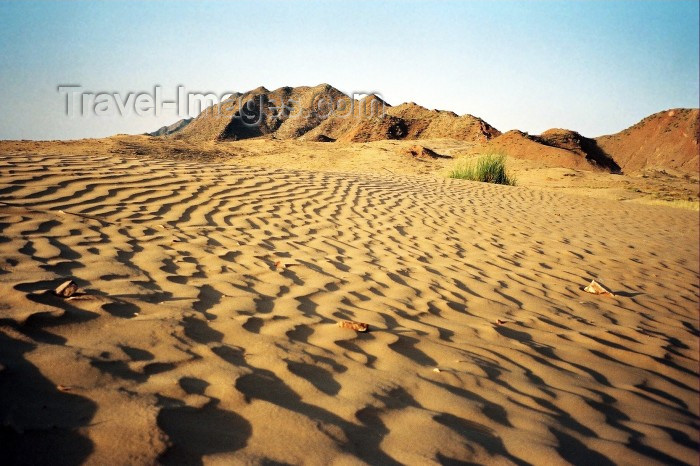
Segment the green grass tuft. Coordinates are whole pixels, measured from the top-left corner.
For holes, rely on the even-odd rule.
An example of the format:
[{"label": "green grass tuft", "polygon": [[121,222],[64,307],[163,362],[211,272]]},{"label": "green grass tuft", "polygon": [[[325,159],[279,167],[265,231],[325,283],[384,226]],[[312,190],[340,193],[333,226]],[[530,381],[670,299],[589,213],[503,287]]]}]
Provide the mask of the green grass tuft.
[{"label": "green grass tuft", "polygon": [[461,179],[514,186],[516,182],[516,178],[507,172],[505,165],[506,156],[501,153],[494,153],[481,156],[478,160],[462,161],[455,165],[448,175],[450,178]]}]

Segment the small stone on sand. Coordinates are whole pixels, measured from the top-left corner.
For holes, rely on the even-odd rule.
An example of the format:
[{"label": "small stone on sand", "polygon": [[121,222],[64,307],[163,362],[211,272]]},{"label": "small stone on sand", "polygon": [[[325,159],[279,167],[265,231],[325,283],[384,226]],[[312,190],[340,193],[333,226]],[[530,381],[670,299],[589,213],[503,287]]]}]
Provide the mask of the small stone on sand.
[{"label": "small stone on sand", "polygon": [[73,280],[69,280],[64,282],[60,285],[54,289],[54,294],[61,297],[66,298],[71,297],[78,289],[77,285]]},{"label": "small stone on sand", "polygon": [[366,332],[368,329],[368,324],[360,322],[345,320],[346,321],[341,321],[338,325],[343,328],[354,330],[358,332]]}]

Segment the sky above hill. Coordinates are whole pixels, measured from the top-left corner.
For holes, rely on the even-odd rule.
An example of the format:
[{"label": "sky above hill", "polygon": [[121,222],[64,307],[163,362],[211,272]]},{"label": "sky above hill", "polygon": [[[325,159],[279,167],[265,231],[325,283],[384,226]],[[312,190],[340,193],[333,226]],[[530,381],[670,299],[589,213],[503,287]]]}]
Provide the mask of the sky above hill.
[{"label": "sky above hill", "polygon": [[66,89],[59,93],[58,85],[80,85],[79,92],[108,93],[122,99],[141,92],[153,94],[157,85],[164,100],[174,100],[180,84],[186,92],[242,92],[263,85],[268,88],[328,83],[347,93],[377,93],[393,106],[410,100],[427,107],[477,115],[502,131],[516,128],[535,134],[552,127],[575,129],[588,137],[617,132],[650,114],[673,107],[697,107],[699,99],[699,1],[424,1],[374,1],[360,2],[216,1],[138,2],[0,2],[0,139],[65,139],[150,131],[179,119],[174,105],[158,113],[126,111],[97,116],[92,113],[66,115]]}]

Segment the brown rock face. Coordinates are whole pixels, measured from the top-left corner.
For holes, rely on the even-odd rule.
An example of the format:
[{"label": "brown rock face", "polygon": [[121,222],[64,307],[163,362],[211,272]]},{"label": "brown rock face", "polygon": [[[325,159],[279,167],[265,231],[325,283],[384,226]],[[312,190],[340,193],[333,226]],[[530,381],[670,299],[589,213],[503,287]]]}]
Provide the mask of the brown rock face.
[{"label": "brown rock face", "polygon": [[[588,158],[586,152],[579,148],[580,144],[573,144],[573,141],[563,142],[569,139],[561,140],[545,139],[539,136],[535,136],[516,130],[511,130],[479,146],[477,150],[484,153],[491,152],[501,153],[515,158],[538,161],[546,166],[576,169],[614,171],[610,166],[598,163]],[[562,147],[558,146],[560,142]]]},{"label": "brown rock face", "polygon": [[566,150],[585,158],[590,164],[610,171],[614,173],[620,172],[620,167],[613,159],[600,148],[595,140],[585,137],[574,131],[563,129],[551,129],[544,132],[534,139],[539,142],[546,145]]},{"label": "brown rock face", "polygon": [[188,124],[192,122],[193,118],[185,118],[187,119],[182,119],[168,126],[164,126],[153,132],[145,133],[150,136],[168,136],[179,132],[185,128]]},{"label": "brown rock face", "polygon": [[501,134],[500,132],[484,121],[471,115],[458,116],[453,112],[427,109],[414,103],[406,103],[387,110],[387,114],[401,118],[406,122],[407,128],[406,139],[448,138],[476,142],[484,142]]},{"label": "brown rock face", "polygon": [[[188,124],[168,132],[177,138],[195,141],[236,140],[267,136],[273,136],[278,139],[302,139],[316,141],[366,142],[388,139],[409,139],[450,138],[474,142],[484,142],[501,133],[482,120],[470,115],[459,116],[452,112],[427,109],[413,103],[392,107],[376,95],[370,95],[360,100],[355,100],[329,85],[322,84],[314,87],[283,87],[273,91],[260,87],[242,94],[236,93],[222,103],[207,108],[196,118]],[[167,132],[159,130],[156,135]]]},{"label": "brown rock face", "polygon": [[699,169],[698,159],[699,119],[699,109],[673,109],[654,114],[642,120],[633,126],[618,133],[596,138],[597,145],[618,163],[624,172],[630,172],[648,169],[669,169],[688,174],[697,174]]},{"label": "brown rock face", "polygon": [[326,83],[313,87],[303,86],[294,88],[284,87],[271,91],[261,87],[242,94],[233,94],[230,98],[219,104],[206,109],[180,133],[178,137],[194,140],[232,140],[245,139],[269,135],[282,139],[298,138],[317,126],[336,111],[336,107],[351,100],[344,94]]},{"label": "brown rock face", "polygon": [[225,101],[204,110],[193,121],[183,120],[150,134],[154,136],[166,136],[191,142],[223,141],[265,137],[287,140],[296,139],[312,141],[353,143],[395,139],[416,140],[445,138],[480,144],[479,150],[497,150],[513,157],[541,161],[544,165],[581,169],[603,170],[615,173],[622,171],[631,172],[649,169],[668,169],[688,174],[696,174],[700,168],[698,161],[699,118],[698,109],[674,109],[651,115],[633,126],[618,133],[593,139],[568,129],[550,129],[537,136],[514,130],[504,134],[479,118],[471,115],[458,115],[451,111],[431,110],[411,102],[392,107],[375,94],[356,101],[327,83],[316,86],[282,87],[273,91],[260,87],[242,94],[236,92]]}]

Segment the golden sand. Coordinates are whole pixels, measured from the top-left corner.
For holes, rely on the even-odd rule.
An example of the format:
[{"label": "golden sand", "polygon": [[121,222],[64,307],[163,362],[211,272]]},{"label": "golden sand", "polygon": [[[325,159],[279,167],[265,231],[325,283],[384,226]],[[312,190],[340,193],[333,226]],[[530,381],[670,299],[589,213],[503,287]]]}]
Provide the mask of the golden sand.
[{"label": "golden sand", "polygon": [[[639,464],[698,463],[698,217],[695,211],[573,196],[549,191],[389,173],[336,173],[120,156],[5,155],[0,166],[0,393],[1,447],[10,461],[106,464],[200,463],[417,464],[458,461],[492,464]],[[80,286],[79,296],[64,298],[46,292],[71,278]],[[594,295],[583,290],[594,278],[615,296]],[[364,334],[337,325],[345,319],[369,324]]]}]

